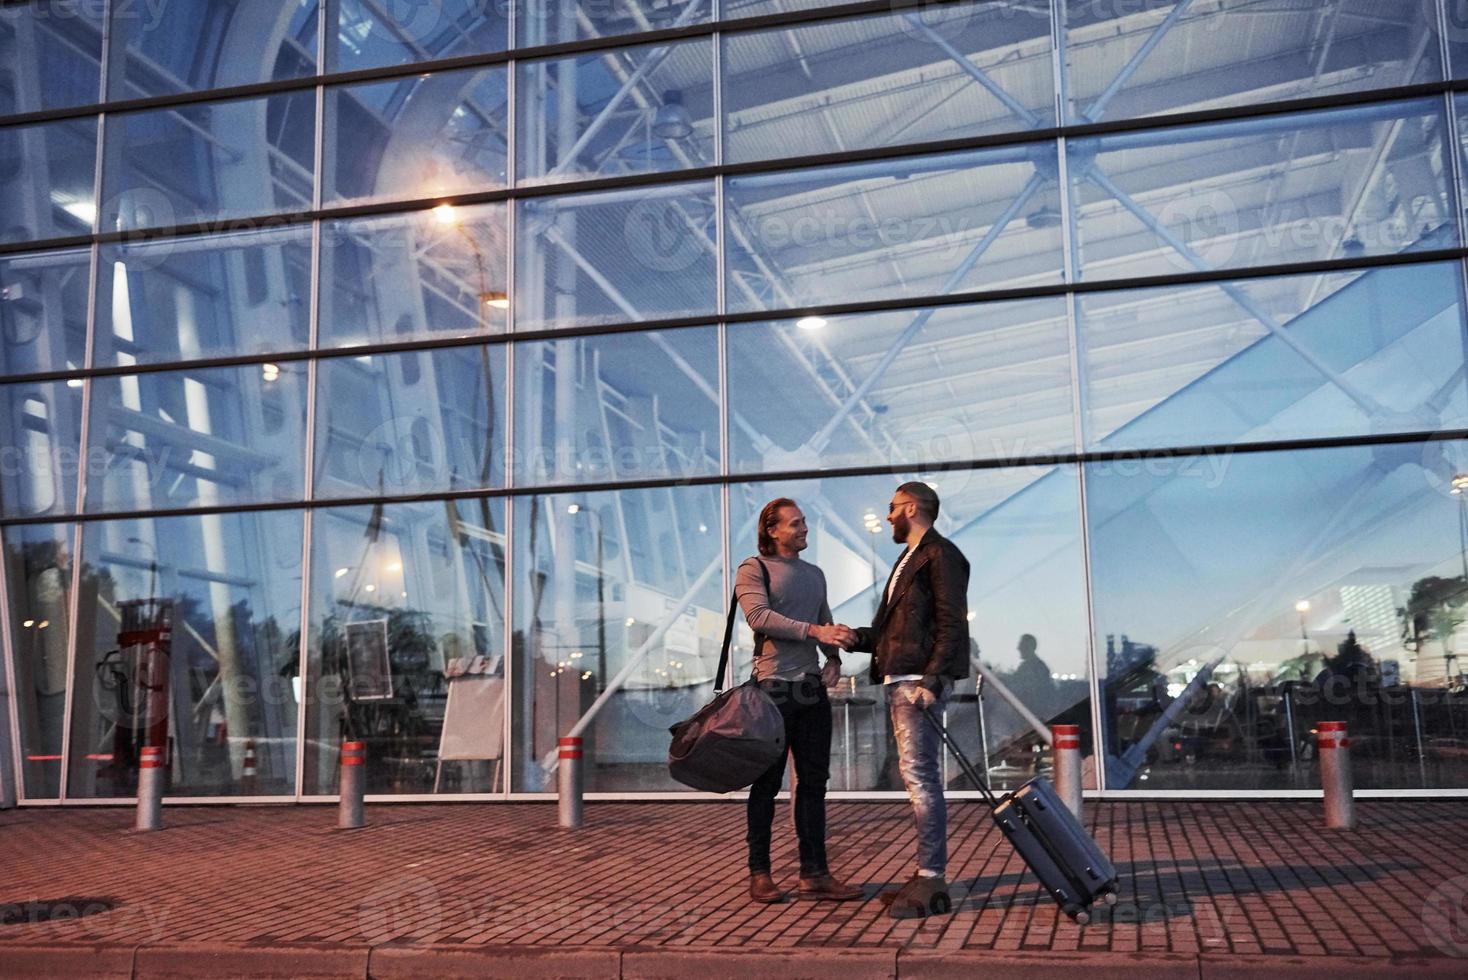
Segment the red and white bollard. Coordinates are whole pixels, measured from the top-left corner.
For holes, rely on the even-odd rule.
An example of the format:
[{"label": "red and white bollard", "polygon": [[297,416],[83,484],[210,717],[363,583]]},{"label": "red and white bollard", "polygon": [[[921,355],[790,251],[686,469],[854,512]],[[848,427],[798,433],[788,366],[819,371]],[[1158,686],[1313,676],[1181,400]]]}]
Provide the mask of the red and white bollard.
[{"label": "red and white bollard", "polygon": [[240,789],[241,794],[247,796],[253,796],[258,794],[257,766],[256,747],[253,739],[248,739],[245,743],[244,755],[241,772]]},{"label": "red and white bollard", "polygon": [[583,824],[583,772],[582,768],[584,740],[579,737],[564,737],[559,739],[558,764],[559,826],[566,829],[579,829]]},{"label": "red and white bollard", "polygon": [[359,829],[365,825],[364,803],[365,787],[365,743],[361,741],[344,741],[341,747],[340,772],[339,829]]},{"label": "red and white bollard", "polygon": [[1080,747],[1080,730],[1078,725],[1056,725],[1051,728],[1053,740],[1052,745],[1056,791],[1069,810],[1079,819],[1082,814],[1082,761]]},{"label": "red and white bollard", "polygon": [[164,750],[163,746],[143,746],[141,750],[139,774],[137,811],[135,828],[139,831],[162,830],[161,801],[163,793],[165,771]]},{"label": "red and white bollard", "polygon": [[1349,750],[1350,742],[1345,721],[1323,721],[1317,725],[1316,736],[1324,801],[1326,827],[1330,829],[1353,829],[1355,825],[1352,773]]}]

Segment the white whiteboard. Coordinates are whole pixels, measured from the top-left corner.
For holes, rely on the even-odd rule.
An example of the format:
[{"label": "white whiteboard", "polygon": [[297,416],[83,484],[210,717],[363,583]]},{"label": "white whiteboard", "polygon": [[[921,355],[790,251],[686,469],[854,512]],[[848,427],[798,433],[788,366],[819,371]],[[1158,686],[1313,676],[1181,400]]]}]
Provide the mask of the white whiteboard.
[{"label": "white whiteboard", "polygon": [[502,758],[504,713],[504,679],[498,676],[463,675],[449,679],[447,699],[438,756],[439,760],[489,760]]}]

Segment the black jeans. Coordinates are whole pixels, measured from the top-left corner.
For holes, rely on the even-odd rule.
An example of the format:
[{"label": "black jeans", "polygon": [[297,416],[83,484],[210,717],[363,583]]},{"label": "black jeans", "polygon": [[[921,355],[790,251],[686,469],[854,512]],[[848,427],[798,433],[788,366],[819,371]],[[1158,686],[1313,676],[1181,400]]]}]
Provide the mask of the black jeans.
[{"label": "black jeans", "polygon": [[[793,755],[796,778],[794,817],[799,849],[801,877],[827,874],[825,796],[829,773],[833,712],[825,689],[818,677],[809,676],[797,682],[769,680],[760,683],[779,709],[784,720],[789,754]],[[784,755],[752,784],[747,807],[747,838],[751,873],[771,871],[770,847],[776,796],[782,785],[786,762]]]}]

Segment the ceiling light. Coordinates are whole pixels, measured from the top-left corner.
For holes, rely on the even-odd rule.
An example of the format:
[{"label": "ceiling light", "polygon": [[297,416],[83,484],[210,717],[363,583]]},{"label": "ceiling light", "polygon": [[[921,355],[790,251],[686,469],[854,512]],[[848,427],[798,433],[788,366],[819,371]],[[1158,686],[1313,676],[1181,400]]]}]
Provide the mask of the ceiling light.
[{"label": "ceiling light", "polygon": [[509,299],[504,291],[489,291],[481,294],[481,298],[484,304],[492,308],[500,310],[506,310],[509,306]]},{"label": "ceiling light", "polygon": [[803,330],[812,331],[819,330],[823,328],[828,324],[825,318],[815,315],[811,315],[800,318],[796,322],[796,327]]},{"label": "ceiling light", "polygon": [[1063,222],[1063,217],[1059,211],[1046,205],[1026,216],[1026,224],[1033,230],[1044,230],[1057,227]]},{"label": "ceiling light", "polygon": [[35,621],[32,619],[28,619],[23,622],[23,628],[29,628],[33,626]]},{"label": "ceiling light", "polygon": [[368,584],[364,587],[364,591],[369,592],[367,593],[375,592],[376,588],[375,584]]},{"label": "ceiling light", "polygon": [[263,381],[272,382],[278,380],[280,373],[280,368],[275,363],[267,363],[262,366]]},{"label": "ceiling light", "polygon": [[571,515],[576,515],[580,510],[580,505],[577,503],[572,503],[567,506],[567,513]]},{"label": "ceiling light", "polygon": [[349,568],[343,567],[336,570],[334,574],[334,578],[340,578],[344,576],[349,572]]},{"label": "ceiling light", "polygon": [[692,120],[682,102],[682,93],[677,90],[668,90],[663,95],[663,104],[657,109],[652,122],[652,133],[662,139],[684,139],[693,133]]},{"label": "ceiling light", "polygon": [[49,625],[49,620],[42,620],[36,624],[36,629],[39,630],[47,628]]},{"label": "ceiling light", "polygon": [[450,204],[444,203],[433,209],[433,215],[436,222],[441,225],[449,226],[457,223],[457,215],[455,207]]}]

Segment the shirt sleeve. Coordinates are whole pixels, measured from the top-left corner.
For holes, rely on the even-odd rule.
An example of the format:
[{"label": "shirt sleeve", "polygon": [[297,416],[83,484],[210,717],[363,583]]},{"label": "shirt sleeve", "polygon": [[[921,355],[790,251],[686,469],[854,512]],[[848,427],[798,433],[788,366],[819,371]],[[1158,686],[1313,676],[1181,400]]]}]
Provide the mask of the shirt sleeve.
[{"label": "shirt sleeve", "polygon": [[775,639],[805,641],[808,637],[810,624],[797,621],[778,613],[771,608],[758,561],[752,558],[742,562],[736,573],[735,594],[748,624],[753,631]]}]

